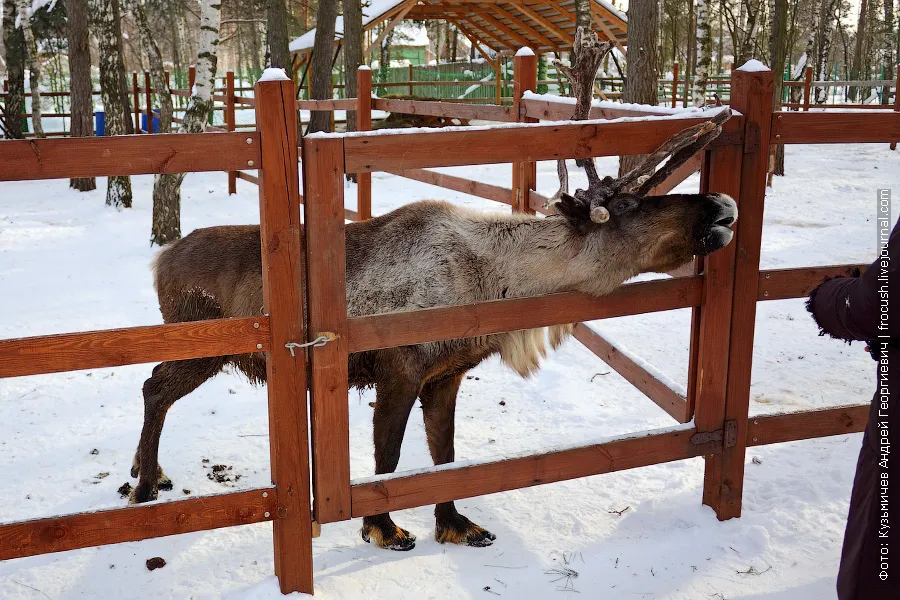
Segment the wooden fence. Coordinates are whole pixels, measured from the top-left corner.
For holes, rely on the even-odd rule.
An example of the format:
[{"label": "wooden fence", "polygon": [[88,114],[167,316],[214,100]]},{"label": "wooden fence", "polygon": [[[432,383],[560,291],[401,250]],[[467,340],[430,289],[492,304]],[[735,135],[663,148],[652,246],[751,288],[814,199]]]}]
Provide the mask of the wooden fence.
[{"label": "wooden fence", "polygon": [[[693,276],[624,285],[603,299],[572,292],[350,318],[346,312],[344,174],[383,171],[439,181],[433,167],[513,163],[514,189],[472,187],[474,192],[506,199],[516,212],[544,210],[534,187],[535,161],[647,153],[685,127],[702,121],[696,117],[614,122],[532,123],[536,119],[556,118],[566,106],[522,97],[535,83],[535,57],[517,57],[516,103],[511,112],[492,106],[491,117],[521,123],[501,127],[419,133],[402,130],[306,137],[298,148],[295,88],[291,81],[262,81],[255,86],[258,132],[3,142],[6,160],[0,163],[0,180],[259,168],[264,304],[263,316],[0,341],[0,378],[143,362],[266,351],[273,486],[228,494],[0,525],[0,560],[267,520],[273,521],[275,568],[283,592],[313,592],[311,539],[315,526],[362,516],[701,456],[706,463],[702,500],[722,519],[740,516],[746,447],[861,431],[865,426],[868,404],[748,418],[756,306],[759,301],[805,297],[824,277],[847,272],[857,264],[759,271],[767,156],[770,143],[885,143],[900,139],[900,113],[876,113],[772,112],[773,73],[734,71],[731,103],[738,112],[701,160],[701,190],[731,194],[741,209],[733,243],[696,264]],[[347,398],[349,353],[687,307],[693,310],[687,395],[680,394],[585,325],[577,325],[576,337],[680,423],[672,428],[629,433],[615,439],[541,454],[351,481]],[[330,343],[293,354],[286,345],[327,335]],[[301,242],[298,160],[302,151],[305,244]],[[370,88],[361,87],[360,113],[366,114]],[[446,112],[447,107],[416,102],[416,109]],[[309,285],[306,300],[302,296],[304,274]],[[470,185],[453,179],[445,187]],[[309,406],[300,400],[309,388]],[[307,458],[312,434],[312,464]]]}]

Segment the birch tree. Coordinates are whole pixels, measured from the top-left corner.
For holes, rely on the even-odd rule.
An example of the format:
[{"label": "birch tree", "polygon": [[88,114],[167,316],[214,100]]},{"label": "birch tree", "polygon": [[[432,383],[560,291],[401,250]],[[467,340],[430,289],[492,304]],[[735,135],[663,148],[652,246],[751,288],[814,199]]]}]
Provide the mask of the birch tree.
[{"label": "birch tree", "polygon": [[8,91],[4,104],[3,127],[6,138],[22,139],[23,135],[22,119],[21,115],[25,97],[24,83],[25,42],[22,30],[16,26],[17,14],[14,2],[7,0],[3,2],[3,38],[5,53]]},{"label": "birch tree", "polygon": [[[213,93],[217,63],[217,51],[221,18],[221,0],[200,0],[200,14],[195,83],[181,124],[180,133],[205,133],[208,119],[213,107]],[[154,182],[154,205],[153,232],[151,236],[151,243],[161,245],[180,238],[180,190],[185,173],[156,175]]]},{"label": "birch tree", "polygon": [[[70,137],[93,137],[93,106],[91,72],[91,63],[88,26],[88,0],[66,0],[67,21],[66,26],[69,65],[71,122]],[[94,177],[70,179],[70,187],[80,191],[90,191],[96,189],[96,181]]]},{"label": "birch tree", "polygon": [[[23,33],[29,69],[29,82],[32,101],[31,109],[33,130],[37,138],[46,138],[42,125],[40,82],[41,68],[40,59],[29,12],[28,0],[16,0],[19,26]],[[4,0],[10,3],[11,0]]]},{"label": "birch tree", "polygon": [[[127,131],[125,124],[125,100],[122,96],[123,81],[125,76],[124,69],[119,68],[120,49],[115,20],[114,0],[89,0],[91,25],[93,29],[94,37],[98,40],[100,60],[100,87],[105,116],[105,135],[125,135]],[[108,179],[106,204],[118,208],[132,208],[132,192],[130,176],[110,176]]]},{"label": "birch tree", "polygon": [[710,23],[709,0],[697,0],[696,5],[696,54],[697,60],[692,92],[692,102],[694,106],[701,107],[705,105],[709,73],[712,59],[712,32]]}]

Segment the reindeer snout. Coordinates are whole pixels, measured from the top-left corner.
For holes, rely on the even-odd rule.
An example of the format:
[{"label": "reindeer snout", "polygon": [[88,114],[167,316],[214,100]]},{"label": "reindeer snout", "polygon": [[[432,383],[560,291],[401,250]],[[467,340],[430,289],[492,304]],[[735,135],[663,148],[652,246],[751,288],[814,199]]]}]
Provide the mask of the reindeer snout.
[{"label": "reindeer snout", "polygon": [[712,221],[713,225],[725,227],[730,227],[737,219],[738,214],[736,202],[730,196],[723,194],[712,194],[708,197],[714,206],[713,210]]}]

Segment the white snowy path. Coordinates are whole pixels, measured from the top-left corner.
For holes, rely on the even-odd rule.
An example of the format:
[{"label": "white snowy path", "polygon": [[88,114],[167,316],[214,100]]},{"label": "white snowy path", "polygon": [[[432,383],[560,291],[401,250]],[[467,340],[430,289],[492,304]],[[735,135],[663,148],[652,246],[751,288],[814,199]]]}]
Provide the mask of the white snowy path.
[{"label": "white snowy path", "polygon": [[[583,598],[810,600],[831,599],[860,434],[751,449],[748,455],[743,518],[721,523],[700,502],[703,468],[697,459],[461,501],[458,509],[499,536],[492,548],[479,549],[440,545],[433,541],[431,507],[395,513],[396,521],[419,536],[416,548],[407,554],[382,551],[358,539],[359,520],[326,526],[314,543],[317,598],[485,598],[542,599],[570,595],[549,571],[567,562],[579,575],[569,583]],[[0,338],[160,323],[149,269],[150,177],[135,177],[135,208],[120,213],[103,205],[105,179],[95,193],[70,192],[65,181],[0,183]],[[141,386],[153,365],[134,366],[0,380],[0,522],[125,505],[116,492],[127,476],[142,421]],[[189,598],[274,599],[280,597],[273,574],[271,525],[264,524],[0,562],[0,599]],[[522,380],[493,361],[480,365],[462,385],[457,422],[457,455],[460,460],[483,458],[670,425],[672,420],[575,341],[568,341],[532,380]],[[764,235],[763,268],[871,261],[875,245],[875,188],[890,187],[900,195],[900,153],[874,146],[789,147],[786,177],[769,191]],[[204,462],[232,465],[239,489],[269,483],[266,394],[234,375],[223,373],[171,409],[161,447],[161,461],[176,485],[163,499],[235,489],[208,480]],[[858,343],[851,347],[819,337],[800,300],[760,303],[753,370],[751,414],[869,401],[873,364]],[[689,310],[608,320],[593,324],[684,386],[686,380]],[[188,175],[183,196],[183,231],[216,224],[258,222],[257,188],[240,181],[238,196],[226,196],[224,173]],[[378,173],[374,178],[375,213],[422,198],[443,198],[483,210],[507,211],[509,207]],[[371,392],[350,394],[352,477],[372,474]],[[413,411],[399,470],[430,465],[420,416]],[[509,165],[447,169],[463,176],[509,186]],[[548,195],[554,191],[555,164],[539,165],[539,189]],[[167,560],[166,568],[149,573],[144,561],[159,555]],[[601,172],[615,171],[613,159],[598,160]],[[347,185],[347,206],[355,205],[355,187]],[[696,190],[696,177],[681,188]]]}]

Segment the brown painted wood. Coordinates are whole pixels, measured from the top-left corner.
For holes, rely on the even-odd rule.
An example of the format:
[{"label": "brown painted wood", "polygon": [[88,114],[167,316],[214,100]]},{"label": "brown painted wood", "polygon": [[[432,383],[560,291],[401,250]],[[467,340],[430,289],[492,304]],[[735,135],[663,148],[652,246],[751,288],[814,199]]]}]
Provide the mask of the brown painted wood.
[{"label": "brown painted wood", "polygon": [[838,277],[849,277],[854,268],[864,271],[867,265],[863,264],[845,264],[843,265],[835,265],[795,268],[773,270],[760,272],[757,294],[757,300],[777,300],[795,298],[806,298],[819,285],[827,279]]},{"label": "brown painted wood", "polygon": [[[812,67],[807,66],[805,70],[804,88],[803,97],[803,110],[808,112],[811,102],[811,93],[812,71]],[[732,88],[732,96],[733,94],[733,86]]]},{"label": "brown painted wood", "polygon": [[344,157],[343,140],[339,138],[305,138],[303,142],[304,203],[308,274],[307,287],[310,341],[322,335],[332,334],[336,339],[321,347],[312,348],[310,352],[311,371],[310,394],[312,411],[314,506],[316,520],[320,524],[350,519],[350,478],[348,386],[348,346],[345,271],[346,257],[344,224],[343,165]]},{"label": "brown painted wood", "polygon": [[0,560],[4,560],[167,536],[268,521],[274,518],[276,502],[275,488],[269,487],[182,500],[143,504],[130,507],[0,524]]},{"label": "brown painted wood", "polygon": [[[700,310],[696,349],[696,380],[692,388],[694,403],[694,421],[699,431],[707,432],[723,429],[725,420],[727,378],[729,366],[729,351],[734,273],[735,244],[733,243],[703,259],[703,301]],[[740,204],[740,177],[743,152],[740,146],[714,147],[710,152],[709,169],[704,182],[707,186],[703,191],[728,193]],[[721,463],[717,456],[706,457],[703,496],[703,503],[716,508],[721,491]]]},{"label": "brown painted wood", "polygon": [[357,107],[357,98],[352,98],[348,99],[318,100],[296,100],[296,109],[301,110],[331,111],[338,110],[355,110]]},{"label": "brown painted wood", "polygon": [[[525,93],[535,91],[537,84],[537,55],[533,54],[521,56],[517,54],[514,58],[514,67],[513,114],[518,122],[533,123],[538,120],[525,115],[521,104]],[[536,161],[517,161],[512,164],[513,211],[528,214],[535,214],[529,203],[530,191],[536,187]]]},{"label": "brown painted wood", "polygon": [[[233,71],[227,71],[226,76],[225,107],[224,118],[227,130],[231,132],[235,131],[236,119],[234,98],[235,100],[235,80]],[[237,176],[236,171],[229,171],[227,175],[228,187],[228,195],[236,194],[236,186]]]},{"label": "brown painted wood", "polygon": [[512,190],[497,186],[424,169],[411,169],[400,171],[388,171],[395,175],[440,187],[507,204],[512,204]]},{"label": "brown painted wood", "polygon": [[199,321],[128,328],[0,340],[0,378],[98,368],[152,362],[238,354],[258,351],[257,344],[268,349],[268,320],[265,316]]},{"label": "brown painted wood", "polygon": [[691,176],[700,170],[703,160],[703,153],[694,156],[684,163],[673,172],[661,183],[650,191],[650,195],[663,195],[667,194]]},{"label": "brown painted wood", "polygon": [[272,480],[278,491],[277,517],[273,524],[274,537],[275,571],[282,592],[313,593],[312,537],[307,404],[305,400],[307,385],[307,354],[302,351],[289,352],[285,345],[290,342],[303,342],[306,338],[304,312],[300,201],[298,174],[298,130],[296,116],[294,85],[292,81],[263,81],[255,85],[255,96],[258,100],[257,123],[262,148],[259,185],[264,311],[270,315],[271,348],[267,355],[267,386]]},{"label": "brown painted wood", "polygon": [[758,132],[759,143],[752,148],[746,148],[741,166],[740,198],[738,202],[740,217],[735,226],[735,238],[731,246],[735,248],[734,285],[731,321],[731,335],[728,362],[725,420],[737,422],[737,444],[724,451],[722,455],[712,461],[720,468],[717,481],[707,477],[705,485],[718,485],[718,494],[710,503],[720,519],[739,517],[741,513],[748,418],[761,244],[773,99],[774,77],[771,71],[749,72],[737,70],[732,72],[731,100],[733,107],[745,115],[745,139],[750,139],[750,129]]},{"label": "brown painted wood", "polygon": [[774,142],[786,144],[872,143],[887,143],[900,139],[900,113],[889,111],[859,113],[845,112],[804,112],[783,111],[772,114],[772,133]]},{"label": "brown painted wood", "polygon": [[437,340],[473,337],[495,333],[586,321],[694,306],[700,303],[701,277],[642,282],[624,285],[612,294],[599,298],[572,292],[533,297],[489,301],[459,306],[433,308],[404,312],[387,313],[348,319],[349,351],[354,352],[397,346],[418,344]]},{"label": "brown painted wood", "polygon": [[[469,120],[485,120],[503,122],[515,122],[514,113],[512,107],[506,106],[484,105],[468,105],[457,102],[389,99],[375,99],[372,106],[377,110],[410,114],[436,116]],[[443,83],[441,82],[421,82],[425,83]]]},{"label": "brown painted wood", "polygon": [[579,323],[575,327],[573,336],[591,351],[674,419],[681,423],[689,422],[690,418],[686,418],[687,409],[685,397],[669,387],[640,365],[634,361],[596,331],[583,323]]},{"label": "brown painted wood", "polygon": [[707,121],[707,119],[689,118],[606,123],[594,121],[548,125],[531,124],[513,125],[500,129],[435,130],[427,133],[374,133],[364,136],[347,135],[344,140],[346,155],[346,168],[348,172],[394,170],[429,167],[492,164],[520,161],[532,161],[649,153],[682,129]]},{"label": "brown painted wood", "polygon": [[151,76],[149,71],[144,71],[145,91],[145,107],[147,122],[147,129],[148,133],[153,133],[153,108],[152,103],[151,80]]},{"label": "brown painted wood", "polygon": [[259,184],[259,180],[257,176],[254,176],[241,171],[236,171],[236,178],[258,185]]},{"label": "brown painted wood", "polygon": [[83,177],[234,170],[251,166],[259,162],[259,139],[256,133],[224,133],[215,136],[204,134],[161,134],[148,137],[140,136],[120,136],[59,139],[11,140],[3,141],[3,158],[0,162],[0,181],[10,181]]},{"label": "brown painted wood", "polygon": [[529,205],[532,211],[545,215],[553,214],[557,211],[552,208],[547,208],[550,204],[550,199],[532,190],[529,193]]},{"label": "brown painted wood", "polygon": [[543,454],[500,460],[467,466],[455,466],[451,463],[424,473],[405,475],[401,474],[382,480],[356,484],[352,486],[354,518],[453,500],[518,489],[689,458],[721,451],[721,442],[715,442],[695,445],[689,440],[696,430],[691,428],[680,428],[674,431],[646,431],[603,443],[553,451]]},{"label": "brown painted wood", "polygon": [[[133,126],[135,132],[141,132],[140,123],[140,91],[137,72],[132,72],[132,85],[134,121]],[[149,130],[152,130],[152,127],[148,127]]]},{"label": "brown painted wood", "polygon": [[816,438],[860,432],[864,430],[867,422],[870,408],[870,404],[859,404],[789,413],[781,413],[754,417],[749,420],[746,441],[746,446],[755,446]]},{"label": "brown painted wood", "polygon": [[[372,69],[358,69],[357,74],[357,131],[370,131],[372,127]],[[358,216],[359,220],[367,220],[372,218],[372,178],[371,173],[357,173],[357,189],[358,195],[357,200]]]},{"label": "brown painted wood", "polygon": [[255,106],[257,100],[253,97],[247,97],[237,96],[235,99],[235,103],[238,104],[251,106]]}]

